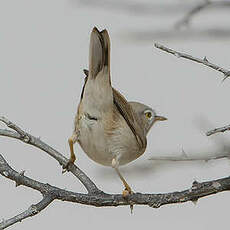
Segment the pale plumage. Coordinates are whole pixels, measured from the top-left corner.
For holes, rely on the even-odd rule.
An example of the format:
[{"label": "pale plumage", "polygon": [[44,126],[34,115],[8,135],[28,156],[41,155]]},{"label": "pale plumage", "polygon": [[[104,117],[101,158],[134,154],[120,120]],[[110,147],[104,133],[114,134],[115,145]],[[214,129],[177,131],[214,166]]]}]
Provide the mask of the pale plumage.
[{"label": "pale plumage", "polygon": [[131,192],[130,187],[121,175],[118,169],[118,165],[124,165],[136,159],[144,153],[147,144],[146,135],[156,120],[167,120],[164,117],[156,116],[155,112],[149,107],[143,104],[136,102],[129,102],[116,90],[111,86],[110,71],[110,41],[109,36],[106,30],[99,32],[95,27],[91,34],[90,42],[89,63],[89,71],[84,71],[86,75],[85,83],[82,91],[81,98],[78,108],[77,114],[75,118],[75,127],[73,135],[69,140],[71,155],[70,162],[73,163],[75,159],[73,148],[73,144],[77,141],[85,152],[91,159],[100,164],[114,167],[119,176],[123,182],[127,190]]}]

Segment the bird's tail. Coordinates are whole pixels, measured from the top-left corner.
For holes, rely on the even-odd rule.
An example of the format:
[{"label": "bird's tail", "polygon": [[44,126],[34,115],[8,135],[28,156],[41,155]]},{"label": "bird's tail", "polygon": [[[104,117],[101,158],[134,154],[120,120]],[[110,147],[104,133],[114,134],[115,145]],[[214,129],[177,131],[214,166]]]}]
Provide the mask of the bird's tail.
[{"label": "bird's tail", "polygon": [[[91,33],[90,41],[89,56],[89,78],[94,79],[95,79],[98,75],[102,70],[104,76],[106,75],[110,75],[110,39],[107,30],[102,30],[101,32],[95,27],[94,27]],[[110,78],[110,76],[107,77]]]}]

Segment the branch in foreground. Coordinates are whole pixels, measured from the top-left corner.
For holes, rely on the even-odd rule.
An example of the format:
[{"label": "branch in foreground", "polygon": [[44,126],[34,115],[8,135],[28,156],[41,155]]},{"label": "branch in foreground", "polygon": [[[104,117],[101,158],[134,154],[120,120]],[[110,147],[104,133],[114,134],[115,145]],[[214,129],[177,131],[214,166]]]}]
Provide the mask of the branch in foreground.
[{"label": "branch in foreground", "polygon": [[220,7],[225,8],[223,7],[228,7],[230,6],[230,2],[225,0],[221,1],[215,1],[205,0],[197,5],[188,12],[182,19],[178,21],[175,25],[176,28],[179,29],[183,26],[188,26],[191,20],[195,15],[204,10],[208,8],[215,8]]},{"label": "branch in foreground", "polygon": [[[0,223],[0,229],[3,229],[38,213],[44,209],[54,200],[59,200],[77,203],[99,207],[133,205],[147,205],[154,208],[157,208],[163,205],[177,203],[181,203],[189,201],[196,201],[200,198],[220,192],[230,190],[230,177],[200,183],[194,182],[191,188],[180,192],[175,192],[160,194],[150,194],[134,193],[125,198],[120,194],[107,194],[97,188],[87,175],[74,165],[72,165],[69,169],[82,183],[88,191],[88,194],[69,191],[44,183],[32,179],[26,176],[22,173],[19,173],[10,167],[1,154],[0,157],[0,174],[5,177],[12,180],[16,183],[16,186],[21,185],[28,187],[41,193],[43,198],[40,202],[32,206],[27,210],[22,213]],[[0,117],[0,121],[4,122],[7,126],[16,131],[16,132],[9,130],[4,130],[0,129],[0,136],[5,136],[18,139],[24,142],[24,143],[32,145],[44,151],[57,160],[60,164],[64,165],[69,161],[57,151],[39,139],[27,133],[4,117]]]},{"label": "branch in foreground", "polygon": [[3,229],[20,221],[24,219],[37,214],[49,205],[53,200],[59,200],[77,203],[99,207],[132,205],[147,205],[153,208],[158,208],[163,205],[177,203],[181,203],[189,201],[193,202],[198,200],[199,198],[214,194],[221,192],[230,190],[230,177],[220,179],[206,182],[199,183],[194,181],[191,188],[180,192],[176,191],[176,192],[161,194],[148,194],[136,193],[129,195],[126,199],[120,194],[107,194],[102,192],[97,194],[87,194],[77,193],[58,188],[48,184],[42,183],[38,181],[34,180],[19,173],[12,169],[5,160],[1,154],[0,157],[0,174],[5,177],[14,181],[18,184],[26,186],[41,192],[44,198],[37,204],[32,206],[26,211],[12,218],[5,220],[0,223],[0,229]]},{"label": "branch in foreground", "polygon": [[32,205],[25,211],[7,220],[3,220],[0,224],[0,229],[4,229],[18,222],[20,222],[25,219],[29,217],[31,217],[37,214],[49,205],[54,199],[51,194],[46,196],[44,196],[42,200],[38,203],[34,205]]},{"label": "branch in foreground", "polygon": [[230,129],[230,125],[228,125],[223,127],[222,127],[211,130],[207,132],[206,133],[207,137],[208,136],[221,132],[229,131]]},{"label": "branch in foreground", "polygon": [[197,58],[187,54],[176,51],[172,49],[166,47],[160,44],[154,43],[155,47],[168,53],[172,54],[177,57],[180,58],[180,57],[183,58],[199,63],[209,67],[224,74],[224,77],[223,82],[226,78],[230,77],[230,71],[219,66],[208,61],[208,60],[205,56],[203,59]]},{"label": "branch in foreground", "polygon": [[[5,136],[21,140],[22,141],[27,144],[32,145],[38,148],[47,153],[52,157],[58,161],[60,165],[64,167],[67,165],[68,161],[69,160],[56,150],[45,143],[39,139],[24,131],[19,127],[4,117],[0,116],[0,120],[4,123],[10,128],[16,131],[16,132],[10,130],[6,130],[0,129],[0,136]],[[95,193],[100,192],[100,191],[90,178],[81,170],[75,165],[71,164],[68,167],[68,171],[69,171],[78,178],[85,187],[89,193]]]}]

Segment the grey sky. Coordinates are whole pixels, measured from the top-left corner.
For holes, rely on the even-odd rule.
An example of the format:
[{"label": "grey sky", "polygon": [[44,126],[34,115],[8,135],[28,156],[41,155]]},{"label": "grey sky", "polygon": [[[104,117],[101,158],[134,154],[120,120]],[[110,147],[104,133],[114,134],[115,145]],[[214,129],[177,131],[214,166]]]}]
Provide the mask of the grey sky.
[{"label": "grey sky", "polygon": [[[161,193],[185,189],[190,187],[194,179],[201,181],[218,178],[229,175],[230,163],[224,159],[210,162],[168,163],[147,161],[151,155],[181,154],[182,146],[187,154],[216,154],[221,146],[215,145],[223,141],[222,134],[214,137],[205,137],[204,132],[214,127],[229,124],[230,109],[228,104],[230,81],[228,80],[221,84],[222,75],[201,65],[173,57],[154,48],[153,43],[158,42],[198,57],[206,56],[211,61],[229,69],[230,51],[230,38],[222,36],[217,37],[207,34],[203,37],[195,36],[170,38],[169,30],[173,31],[173,24],[183,16],[183,12],[170,15],[137,15],[124,11],[104,9],[100,7],[93,7],[65,0],[2,0],[0,4],[0,113],[18,124],[33,135],[38,136],[65,155],[69,156],[67,140],[72,133],[74,116],[83,84],[83,68],[88,68],[88,54],[89,36],[93,26],[108,29],[112,45],[112,84],[130,100],[137,100],[155,108],[158,113],[168,117],[168,121],[157,124],[151,131],[148,137],[148,147],[144,155],[134,162],[120,169],[135,192]],[[55,202],[38,215],[13,226],[12,229],[20,229],[75,228],[114,229],[123,228],[138,229],[145,227],[161,229],[214,229],[228,226],[229,193],[223,193],[199,200],[197,205],[190,203],[165,206],[158,209],[136,206],[132,216],[128,207],[108,208],[97,208],[62,202]],[[0,137],[0,151],[12,167],[19,171],[26,170],[26,175],[38,180],[75,191],[85,191],[80,183],[69,173],[62,175],[60,166],[45,153],[16,141]],[[15,188],[14,183],[0,176],[0,218],[10,218],[40,200],[40,194],[23,187]],[[114,193],[122,192],[122,184],[113,170],[96,164],[83,153],[79,146],[75,145],[77,156],[76,164],[88,174],[103,191]],[[229,11],[212,11],[197,15],[192,24],[193,30],[222,29],[230,22]],[[230,133],[223,134],[228,141]]]}]

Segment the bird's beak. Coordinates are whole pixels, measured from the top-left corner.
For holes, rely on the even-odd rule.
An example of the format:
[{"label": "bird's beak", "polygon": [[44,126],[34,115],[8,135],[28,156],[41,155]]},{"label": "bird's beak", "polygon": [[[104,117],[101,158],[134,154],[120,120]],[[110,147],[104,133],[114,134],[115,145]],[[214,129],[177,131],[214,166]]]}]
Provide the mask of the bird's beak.
[{"label": "bird's beak", "polygon": [[166,117],[160,116],[156,115],[158,116],[155,116],[155,121],[164,121],[168,119]]}]

